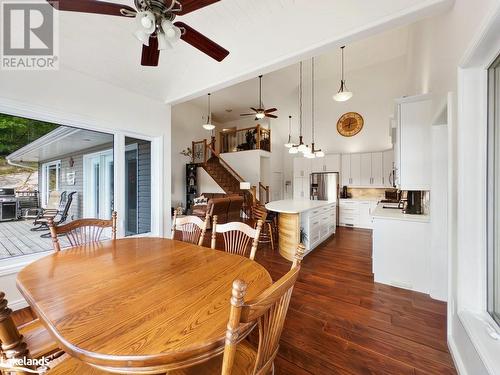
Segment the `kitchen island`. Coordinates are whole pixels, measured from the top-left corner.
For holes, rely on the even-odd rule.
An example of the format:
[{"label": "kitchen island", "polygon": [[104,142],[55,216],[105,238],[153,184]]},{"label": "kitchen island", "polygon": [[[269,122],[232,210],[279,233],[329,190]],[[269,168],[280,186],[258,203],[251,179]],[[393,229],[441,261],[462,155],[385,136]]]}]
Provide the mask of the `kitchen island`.
[{"label": "kitchen island", "polygon": [[336,201],[304,200],[295,200],[283,200],[266,203],[266,208],[270,211],[279,213],[279,252],[285,258],[292,261],[298,245],[301,240],[301,231],[302,233],[302,241],[306,249],[305,255],[311,251],[336,231]]}]

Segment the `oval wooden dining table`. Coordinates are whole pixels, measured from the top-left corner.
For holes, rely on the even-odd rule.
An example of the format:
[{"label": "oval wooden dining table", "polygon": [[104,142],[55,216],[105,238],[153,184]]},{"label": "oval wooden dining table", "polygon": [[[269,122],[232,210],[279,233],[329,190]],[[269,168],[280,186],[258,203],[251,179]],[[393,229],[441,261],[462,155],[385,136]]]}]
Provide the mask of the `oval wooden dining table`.
[{"label": "oval wooden dining table", "polygon": [[[248,283],[247,299],[252,299],[272,284],[270,274],[258,263],[243,257],[174,240],[159,238],[134,238],[109,241],[77,247],[51,254],[30,264],[19,273],[17,279],[18,288],[62,349],[70,355],[93,366],[112,372],[139,373],[160,373],[202,362],[223,352],[230,305],[232,280],[241,279]],[[243,337],[250,332],[254,323],[240,327]]]}]

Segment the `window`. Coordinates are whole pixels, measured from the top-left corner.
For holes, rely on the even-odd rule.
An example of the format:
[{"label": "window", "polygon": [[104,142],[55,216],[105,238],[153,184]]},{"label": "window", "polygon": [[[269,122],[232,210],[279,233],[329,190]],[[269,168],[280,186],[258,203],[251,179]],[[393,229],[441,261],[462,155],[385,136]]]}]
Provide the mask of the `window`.
[{"label": "window", "polygon": [[111,149],[82,156],[84,165],[83,172],[83,180],[84,184],[83,197],[83,205],[84,217],[93,218],[110,219],[112,214],[114,203],[114,171],[113,150]]},{"label": "window", "polygon": [[151,142],[134,138],[126,137],[125,140],[126,145],[125,152],[125,174],[126,178],[125,185],[125,235],[129,236],[148,233],[151,232]]},{"label": "window", "polygon": [[42,188],[41,190],[42,194],[42,202],[44,206],[47,206],[50,194],[53,191],[59,191],[60,187],[61,175],[61,161],[57,160],[43,164],[42,169],[42,178],[41,182]]},{"label": "window", "polygon": [[488,310],[492,317],[500,326],[500,55],[489,69],[488,76],[488,174],[488,281]]}]

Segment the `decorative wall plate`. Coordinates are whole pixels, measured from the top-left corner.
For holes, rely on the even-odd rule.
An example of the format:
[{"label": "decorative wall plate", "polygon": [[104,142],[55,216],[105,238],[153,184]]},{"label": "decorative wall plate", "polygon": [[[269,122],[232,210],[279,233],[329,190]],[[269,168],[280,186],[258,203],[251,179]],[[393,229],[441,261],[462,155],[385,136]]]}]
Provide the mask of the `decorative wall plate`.
[{"label": "decorative wall plate", "polygon": [[364,120],[362,116],[358,113],[354,112],[348,112],[341,116],[337,123],[337,129],[338,133],[345,137],[351,137],[359,133],[362,129],[364,124]]}]

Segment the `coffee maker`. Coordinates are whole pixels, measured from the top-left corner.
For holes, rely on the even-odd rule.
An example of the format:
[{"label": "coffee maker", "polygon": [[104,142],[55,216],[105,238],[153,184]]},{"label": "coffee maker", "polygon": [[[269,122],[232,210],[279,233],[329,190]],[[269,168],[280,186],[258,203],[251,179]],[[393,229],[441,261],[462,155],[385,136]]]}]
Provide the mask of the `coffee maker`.
[{"label": "coffee maker", "polygon": [[403,209],[403,213],[406,214],[423,215],[423,197],[424,195],[422,191],[406,191],[406,199],[405,206]]}]

